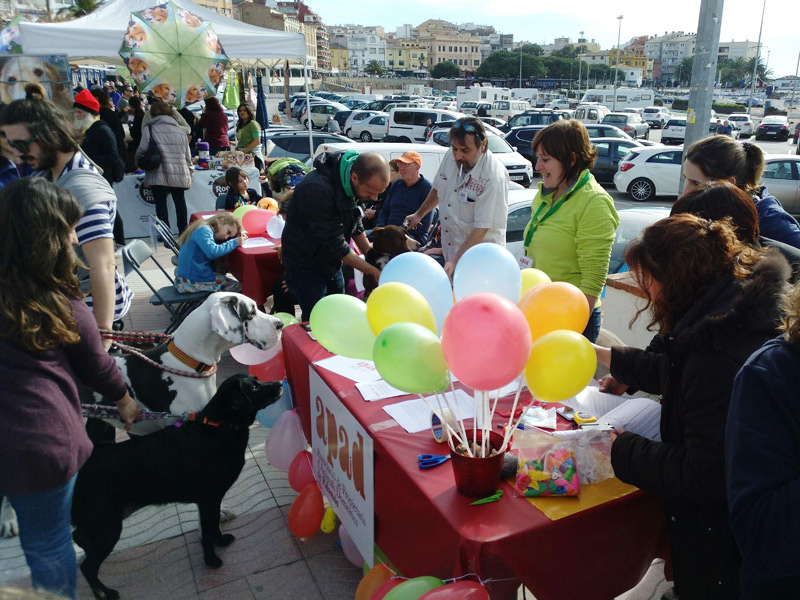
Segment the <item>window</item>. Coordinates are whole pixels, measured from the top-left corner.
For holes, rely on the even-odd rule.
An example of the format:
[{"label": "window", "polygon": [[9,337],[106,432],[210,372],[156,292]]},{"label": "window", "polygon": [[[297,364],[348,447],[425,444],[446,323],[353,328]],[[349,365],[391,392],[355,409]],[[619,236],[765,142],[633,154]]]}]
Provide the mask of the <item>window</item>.
[{"label": "window", "polygon": [[616,155],[618,159],[621,159],[627,155],[631,150],[634,146],[630,144],[619,143],[616,150]]},{"label": "window", "polygon": [[598,118],[598,113],[597,109],[589,109],[587,118],[591,120],[597,120]]},{"label": "window", "polygon": [[646,162],[650,163],[661,164],[681,164],[681,152],[663,152],[654,155],[649,158]]},{"label": "window", "polygon": [[506,236],[506,242],[513,242],[522,241],[524,230],[531,218],[531,206],[528,205],[512,211],[508,214]]},{"label": "window", "polygon": [[792,180],[793,178],[791,162],[786,161],[774,161],[766,164],[763,176],[764,179],[769,179]]},{"label": "window", "polygon": [[374,125],[385,126],[386,124],[386,117],[384,116],[377,116],[372,119],[369,123],[370,125]]},{"label": "window", "polygon": [[474,66],[479,66],[480,62],[480,60],[478,59],[474,59],[473,64],[474,62]]},{"label": "window", "polygon": [[610,153],[609,146],[609,142],[600,142],[594,144],[595,148],[596,148],[598,153],[598,157],[608,157]]},{"label": "window", "polygon": [[414,113],[407,111],[395,111],[393,116],[395,124],[402,125],[413,125]]}]

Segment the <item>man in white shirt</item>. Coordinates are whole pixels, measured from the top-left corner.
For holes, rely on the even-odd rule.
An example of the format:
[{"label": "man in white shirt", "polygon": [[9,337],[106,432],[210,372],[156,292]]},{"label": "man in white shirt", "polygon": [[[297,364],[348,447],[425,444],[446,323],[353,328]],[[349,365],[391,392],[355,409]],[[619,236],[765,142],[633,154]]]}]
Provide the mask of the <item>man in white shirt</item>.
[{"label": "man in white shirt", "polygon": [[451,278],[460,257],[471,247],[482,242],[493,242],[504,246],[508,207],[508,172],[501,162],[489,151],[486,131],[481,121],[473,116],[456,120],[449,133],[450,149],[446,154],[432,183],[433,187],[421,207],[407,218],[409,230],[413,229],[425,215],[439,204],[442,246],[445,263],[445,270]]}]

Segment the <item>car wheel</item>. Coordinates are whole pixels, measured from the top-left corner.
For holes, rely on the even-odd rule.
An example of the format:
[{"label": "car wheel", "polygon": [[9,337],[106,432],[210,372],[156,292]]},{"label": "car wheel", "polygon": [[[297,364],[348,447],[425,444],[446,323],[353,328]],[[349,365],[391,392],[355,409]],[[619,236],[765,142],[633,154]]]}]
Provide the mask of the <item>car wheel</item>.
[{"label": "car wheel", "polygon": [[350,139],[353,139],[351,134],[351,130],[352,129],[348,128],[345,133],[345,136]]},{"label": "car wheel", "polygon": [[[309,126],[309,122],[307,119],[301,124],[303,124],[303,128],[307,130]],[[313,124],[312,127],[313,129]]]},{"label": "car wheel", "polygon": [[370,132],[365,130],[360,135],[360,137],[361,141],[366,142],[371,142],[372,140],[372,136]]},{"label": "car wheel", "polygon": [[632,199],[639,202],[644,202],[649,200],[654,197],[655,189],[653,183],[649,180],[645,178],[638,178],[631,183],[629,187],[628,192]]},{"label": "car wheel", "polygon": [[405,137],[400,137],[402,138],[399,138],[398,142],[403,143],[411,143],[411,141],[409,138]]}]

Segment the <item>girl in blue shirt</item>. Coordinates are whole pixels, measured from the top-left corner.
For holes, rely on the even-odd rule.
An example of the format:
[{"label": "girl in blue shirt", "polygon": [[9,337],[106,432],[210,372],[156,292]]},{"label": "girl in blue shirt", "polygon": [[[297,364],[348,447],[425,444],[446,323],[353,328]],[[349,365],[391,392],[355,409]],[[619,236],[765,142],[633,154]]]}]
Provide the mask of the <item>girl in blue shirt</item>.
[{"label": "girl in blue shirt", "polygon": [[207,220],[199,219],[189,225],[179,238],[180,250],[175,282],[176,289],[182,293],[202,291],[241,291],[241,284],[218,270],[217,260],[232,252],[243,243],[248,235],[242,229],[239,220],[233,214],[225,212],[215,215]]}]

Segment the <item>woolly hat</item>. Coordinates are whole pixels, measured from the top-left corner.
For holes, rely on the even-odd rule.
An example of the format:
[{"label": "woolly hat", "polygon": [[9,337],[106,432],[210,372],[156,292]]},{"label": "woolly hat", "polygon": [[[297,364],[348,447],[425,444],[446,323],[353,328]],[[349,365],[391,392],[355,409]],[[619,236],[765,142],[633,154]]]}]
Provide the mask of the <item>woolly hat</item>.
[{"label": "woolly hat", "polygon": [[99,115],[100,106],[98,100],[93,96],[89,90],[83,90],[75,95],[74,100],[73,107],[95,115]]}]

